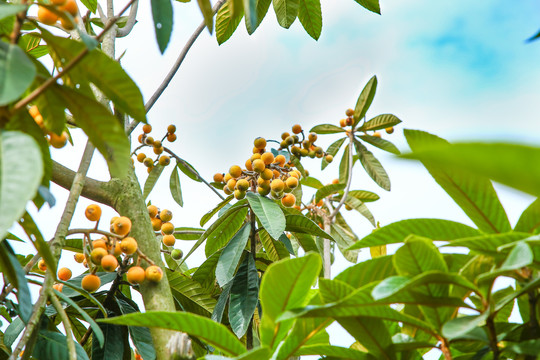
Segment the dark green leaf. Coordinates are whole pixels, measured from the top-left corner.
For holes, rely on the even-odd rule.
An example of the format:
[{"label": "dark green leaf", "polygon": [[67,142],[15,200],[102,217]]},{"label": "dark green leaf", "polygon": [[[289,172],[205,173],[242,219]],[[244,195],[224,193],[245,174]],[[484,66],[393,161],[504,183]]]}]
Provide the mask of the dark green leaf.
[{"label": "dark green leaf", "polygon": [[152,169],[145,182],[143,190],[143,198],[146,199],[149,195],[154,187],[160,176],[163,171],[164,167],[158,164],[159,165],[154,166]]},{"label": "dark green leaf", "polygon": [[278,205],[273,201],[267,198],[254,193],[248,192],[246,196],[252,210],[263,226],[268,232],[273,239],[278,240],[285,229],[286,225],[285,217],[279,205]]},{"label": "dark green leaf", "polygon": [[309,131],[312,132],[319,134],[333,134],[343,132],[345,132],[345,129],[331,124],[322,124],[314,127]]},{"label": "dark green leaf", "polygon": [[305,233],[310,234],[335,241],[328,233],[323,230],[314,222],[308,218],[302,215],[288,215],[285,217],[286,223],[285,230],[292,232],[299,233]]},{"label": "dark green leaf", "polygon": [[299,0],[273,0],[273,5],[274,9],[279,25],[284,28],[288,29],[294,22],[297,16],[299,8]]},{"label": "dark green leaf", "polygon": [[220,286],[223,287],[232,280],[244,249],[250,236],[251,228],[251,223],[246,223],[234,236],[225,247],[221,253],[216,268],[216,278]]},{"label": "dark green leaf", "polygon": [[322,199],[333,194],[341,191],[345,189],[346,185],[346,184],[342,183],[340,184],[332,184],[324,186],[318,189],[315,195],[315,203],[317,203]]},{"label": "dark green leaf", "polygon": [[[335,157],[337,153],[347,138],[347,137],[338,140],[331,144],[328,148],[326,152],[326,153]],[[329,164],[324,158],[321,164],[321,170],[324,170]]]},{"label": "dark green leaf", "polygon": [[[149,329],[145,327],[141,327],[129,326],[128,329],[131,338],[138,352],[144,360],[154,360],[156,357],[154,346],[151,335]],[[127,314],[139,312],[138,306],[133,302],[127,298],[123,298],[117,297],[116,301],[123,315]]]},{"label": "dark green leaf", "polygon": [[350,248],[350,250],[362,248],[403,242],[408,235],[413,234],[435,240],[452,240],[467,237],[476,236],[480,234],[478,230],[463,224],[447,220],[437,219],[410,219],[393,223],[383,227],[375,231],[362,239]]},{"label": "dark green leaf", "polygon": [[401,120],[394,115],[390,114],[383,114],[375,117],[364,123],[359,129],[360,131],[377,130],[384,129],[390,127],[392,127],[402,122]]},{"label": "dark green leaf", "polygon": [[238,26],[243,16],[243,12],[233,15],[231,11],[231,6],[228,4],[233,0],[228,0],[228,2],[221,7],[218,12],[216,18],[216,38],[220,46],[222,44],[230,38]]},{"label": "dark green leaf", "polygon": [[0,267],[4,276],[6,276],[9,281],[17,290],[18,310],[20,318],[26,323],[28,322],[31,316],[33,308],[31,300],[31,296],[26,278],[26,273],[17,259],[11,247],[7,241],[3,241],[0,245]]},{"label": "dark green leaf", "polygon": [[442,329],[442,333],[445,338],[453,339],[461,337],[483,323],[487,319],[489,312],[487,311],[482,314],[475,316],[464,316],[456,318],[445,323]]},{"label": "dark green leaf", "polygon": [[398,155],[400,154],[400,152],[394,144],[389,141],[386,140],[375,136],[367,135],[360,135],[359,138],[360,138],[366,142],[378,148],[389,152]]},{"label": "dark green leaf", "polygon": [[4,131],[0,133],[0,239],[4,238],[8,230],[24,213],[27,202],[34,197],[40,184],[44,172],[41,152],[39,146],[31,136],[17,131]]},{"label": "dark green leaf", "polygon": [[123,360],[124,350],[124,340],[128,341],[125,337],[127,331],[126,327],[110,324],[98,323],[104,335],[105,339],[104,346],[101,347],[97,342],[92,341],[92,360]]},{"label": "dark green leaf", "polygon": [[[32,353],[32,356],[37,359],[69,360],[69,355],[66,336],[62,334],[44,329],[39,331],[36,343]],[[82,346],[75,341],[77,360],[89,360],[88,356]],[[110,359],[114,360],[112,356]]]},{"label": "dark green leaf", "polygon": [[296,239],[298,243],[306,253],[311,251],[319,253],[319,250],[316,244],[314,239],[311,235],[300,233],[294,233],[293,235],[294,239]]},{"label": "dark green leaf", "polygon": [[362,165],[370,177],[382,188],[390,192],[390,180],[386,172],[378,160],[374,156],[365,146],[355,139],[354,144],[360,161]]},{"label": "dark green leaf", "polygon": [[57,266],[57,262],[51,252],[49,244],[45,242],[45,241],[37,225],[27,211],[19,221],[19,223],[29,238],[40,255],[44,260],[46,264],[52,273],[56,274]]},{"label": "dark green leaf", "polygon": [[6,105],[19,98],[32,83],[36,75],[36,68],[32,62],[21,48],[16,45],[10,44],[3,41],[0,44],[0,106]]},{"label": "dark green leaf", "polygon": [[229,320],[233,331],[239,339],[246,333],[249,324],[253,315],[258,302],[259,284],[259,277],[252,254],[248,254],[240,266],[234,278],[230,292],[229,313]]},{"label": "dark green leaf", "polygon": [[234,197],[234,195],[230,194],[226,199],[221,202],[213,209],[208,212],[204,215],[203,216],[200,221],[200,226],[204,226],[214,215],[228,204],[230,203],[230,202]]},{"label": "dark green leaf", "polygon": [[170,178],[169,187],[171,192],[171,196],[172,196],[176,203],[182,207],[183,205],[183,201],[181,187],[179,176],[177,170],[176,166],[172,171]]},{"label": "dark green leaf", "polygon": [[211,316],[211,319],[219,323],[223,322],[222,321],[223,314],[225,310],[225,308],[228,303],[231,286],[232,286],[233,282],[231,280],[231,282],[225,285],[222,289],[222,291],[214,308],[214,310]]},{"label": "dark green leaf", "polygon": [[161,53],[165,53],[164,52],[168,45],[172,31],[173,25],[173,10],[171,0],[151,0],[152,15],[153,19],[157,42]]},{"label": "dark green leaf", "polygon": [[322,12],[321,7],[320,0],[299,0],[299,4],[298,17],[302,25],[306,31],[313,39],[317,40],[320,36],[322,29]]},{"label": "dark green leaf", "polygon": [[378,82],[376,76],[373,76],[367,83],[363,89],[357,100],[354,111],[354,119],[353,128],[355,128],[359,121],[364,118],[372,102],[375,95]]},{"label": "dark green leaf", "polygon": [[207,243],[205,247],[205,253],[207,257],[215,252],[225,246],[232,237],[240,228],[245,221],[248,209],[245,207],[237,208],[233,207],[227,211],[224,215],[216,220],[201,237],[190,251],[188,255],[196,248],[201,240],[207,239]]},{"label": "dark green leaf", "polygon": [[189,313],[181,312],[172,312],[148,311],[144,313],[131,314],[118,317],[98,320],[99,322],[122,325],[135,326],[155,327],[184,332],[190,335],[195,336],[227,354],[235,356],[242,354],[246,351],[244,346],[225,326],[205,317]]},{"label": "dark green leaf", "polygon": [[[193,313],[208,317],[213,312],[216,302],[207,289],[203,288],[199,282],[180,273],[167,270],[166,273],[172,293],[175,298],[182,306],[184,310]],[[212,276],[211,278],[212,286],[214,281]]]}]

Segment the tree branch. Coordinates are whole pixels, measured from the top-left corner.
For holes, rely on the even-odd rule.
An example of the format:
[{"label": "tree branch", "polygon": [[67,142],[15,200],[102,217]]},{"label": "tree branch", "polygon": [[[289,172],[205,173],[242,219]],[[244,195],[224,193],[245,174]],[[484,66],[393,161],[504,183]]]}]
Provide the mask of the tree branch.
[{"label": "tree branch", "polygon": [[[168,86],[183,62],[187,54],[191,48],[194,43],[202,32],[206,26],[203,20],[184,46],[179,55],[175,63],[171,69],[162,82],[148,101],[145,105],[146,112],[148,112],[159,98]],[[129,134],[134,130],[138,123],[136,120],[133,120],[126,129],[126,133]],[[212,9],[215,14],[226,1],[227,0],[218,0]]]},{"label": "tree branch", "polygon": [[119,38],[127,36],[132,30],[136,22],[136,17],[138,9],[138,0],[135,0],[132,5],[128,17],[128,19],[124,27],[120,28],[117,28],[116,35],[117,38]]},{"label": "tree branch", "polygon": [[70,321],[65,311],[60,302],[54,293],[51,290],[49,297],[52,304],[55,308],[60,317],[64,327],[66,334],[68,351],[70,360],[77,360],[77,357],[75,343],[73,339],[73,334],[71,326]]}]

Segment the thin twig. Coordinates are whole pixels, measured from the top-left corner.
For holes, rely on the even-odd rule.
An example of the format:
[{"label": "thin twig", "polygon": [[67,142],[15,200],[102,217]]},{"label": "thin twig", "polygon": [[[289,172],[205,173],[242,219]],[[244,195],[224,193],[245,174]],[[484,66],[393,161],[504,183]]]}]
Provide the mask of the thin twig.
[{"label": "thin twig", "polygon": [[[16,16],[16,20],[14,24],[12,32],[10,37],[11,39],[10,40],[12,44],[17,44],[21,34],[21,31],[23,23],[27,15],[28,7],[26,7],[24,11],[19,12]],[[26,5],[27,1],[28,0],[22,0],[20,5]]]},{"label": "thin twig", "polygon": [[69,350],[69,356],[70,360],[77,360],[77,357],[75,343],[73,339],[73,334],[70,322],[68,317],[65,311],[60,302],[54,293],[50,291],[49,297],[52,304],[55,308],[60,316],[62,322],[66,333],[68,352]]},{"label": "thin twig", "polygon": [[334,218],[337,214],[345,202],[349,192],[352,181],[353,156],[353,150],[354,134],[351,132],[348,133],[349,139],[349,145],[348,143],[349,151],[348,177],[346,187],[343,195],[341,200],[330,215],[330,218]]},{"label": "thin twig", "polygon": [[119,38],[127,36],[132,30],[136,22],[136,17],[138,9],[138,0],[135,0],[132,5],[131,9],[130,10],[130,14],[128,15],[128,19],[126,23],[123,28],[118,28],[116,33],[116,37]]},{"label": "thin twig", "polygon": [[122,236],[105,231],[97,229],[71,229],[67,231],[66,236],[72,235],[75,234],[83,234],[88,235],[93,233],[103,235],[108,237],[117,238],[122,238]]},{"label": "thin twig", "polygon": [[[195,31],[184,46],[179,55],[175,63],[166,76],[162,82],[148,101],[145,105],[146,112],[148,112],[159,98],[168,86],[183,62],[187,54],[192,46],[199,36],[203,31],[206,26],[204,20],[196,29]],[[139,121],[133,120],[126,129],[126,133],[129,134],[134,130]],[[227,0],[220,0],[213,6],[213,11],[215,14],[226,1]]]}]

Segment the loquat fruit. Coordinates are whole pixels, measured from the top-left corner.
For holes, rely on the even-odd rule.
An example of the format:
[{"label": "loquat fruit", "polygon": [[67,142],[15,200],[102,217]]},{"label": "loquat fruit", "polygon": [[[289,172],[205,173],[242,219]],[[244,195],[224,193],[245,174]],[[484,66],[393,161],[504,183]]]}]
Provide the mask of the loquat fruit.
[{"label": "loquat fruit", "polygon": [[118,266],[118,262],[115,256],[108,254],[103,257],[101,261],[101,265],[106,272],[113,272]]},{"label": "loquat fruit", "polygon": [[148,168],[152,168],[154,163],[153,159],[152,159],[149,157],[148,157],[143,160],[143,164]]},{"label": "loquat fruit", "polygon": [[62,292],[63,286],[63,284],[59,283],[60,284],[55,284],[53,285],[53,289],[54,289],[59,292]]},{"label": "loquat fruit", "polygon": [[143,163],[146,158],[146,155],[143,153],[139,153],[137,156],[137,160],[141,163]]},{"label": "loquat fruit", "polygon": [[355,120],[351,117],[347,117],[345,120],[346,125],[348,126],[352,126],[352,125],[354,121]]},{"label": "loquat fruit", "polygon": [[86,218],[91,221],[97,221],[101,218],[102,211],[99,205],[95,204],[91,204],[86,208],[85,213]]},{"label": "loquat fruit", "polygon": [[64,132],[60,135],[56,135],[55,133],[50,133],[49,136],[49,141],[50,145],[57,149],[63,148],[67,143],[67,134],[68,133]]},{"label": "loquat fruit", "polygon": [[154,231],[159,231],[161,228],[162,223],[161,219],[157,218],[152,218],[151,220],[152,226]]},{"label": "loquat fruit", "polygon": [[127,255],[131,255],[137,251],[138,245],[135,239],[131,237],[125,237],[120,243],[120,248],[123,253]]},{"label": "loquat fruit", "polygon": [[89,292],[94,292],[99,289],[101,285],[101,281],[99,277],[95,275],[91,274],[89,274],[82,278],[81,285],[83,289]]},{"label": "loquat fruit", "polygon": [[332,184],[339,184],[339,179],[333,179],[331,183]]},{"label": "loquat fruit", "polygon": [[345,113],[347,117],[352,117],[354,114],[354,110],[349,108],[350,109],[347,109]]},{"label": "loquat fruit", "polygon": [[172,223],[168,222],[164,222],[161,227],[161,232],[166,235],[169,235],[174,233],[174,226]]},{"label": "loquat fruit", "polygon": [[237,181],[234,179],[230,179],[227,183],[226,187],[232,192],[235,189]]},{"label": "loquat fruit", "polygon": [[284,190],[285,185],[283,181],[280,179],[273,179],[270,185],[272,191],[276,192],[280,192]]},{"label": "loquat fruit", "polygon": [[128,269],[128,270],[126,274],[127,280],[130,284],[134,285],[141,284],[145,279],[145,271],[142,267],[138,266],[133,266]]},{"label": "loquat fruit", "polygon": [[246,194],[246,193],[247,192],[243,191],[237,189],[235,190],[234,191],[234,195],[235,199],[240,200],[244,198],[245,198]]},{"label": "loquat fruit", "polygon": [[265,164],[263,160],[261,159],[255,159],[252,164],[253,170],[258,173],[262,173],[265,169]]},{"label": "loquat fruit", "polygon": [[158,213],[158,209],[157,206],[153,205],[149,205],[147,208],[149,215],[151,218],[155,218],[156,217]]},{"label": "loquat fruit", "polygon": [[393,127],[389,127],[385,129],[385,130],[387,134],[392,134],[394,132],[394,128]]},{"label": "loquat fruit", "polygon": [[286,162],[286,159],[284,155],[279,154],[279,155],[276,156],[274,160],[275,163],[278,163],[279,166],[283,167]]},{"label": "loquat fruit", "polygon": [[282,205],[286,207],[291,207],[295,205],[296,199],[294,195],[292,194],[286,194],[281,200]]},{"label": "loquat fruit", "polygon": [[152,146],[154,142],[154,141],[153,137],[148,136],[147,138],[146,136],[145,143],[146,144]]},{"label": "loquat fruit", "polygon": [[176,238],[171,234],[166,234],[168,235],[164,235],[162,239],[163,244],[167,246],[174,246],[175,242],[176,242]]},{"label": "loquat fruit", "polygon": [[167,140],[172,143],[172,142],[176,141],[177,137],[177,135],[175,134],[168,134],[167,136]]},{"label": "loquat fruit", "polygon": [[163,153],[164,149],[162,146],[160,147],[154,147],[153,150],[154,154],[159,155]]},{"label": "loquat fruit", "polygon": [[142,144],[143,144],[143,138],[144,134],[140,134],[138,137],[138,142]]},{"label": "loquat fruit", "polygon": [[224,176],[224,180],[223,178],[224,183],[227,183],[230,179],[234,178],[228,173],[227,172]]},{"label": "loquat fruit", "polygon": [[329,163],[331,163],[333,160],[333,156],[331,154],[327,154],[325,157],[325,160]]},{"label": "loquat fruit", "polygon": [[265,163],[263,164],[268,165],[274,162],[274,155],[270,152],[266,152],[261,155],[261,160]]},{"label": "loquat fruit", "polygon": [[308,136],[308,141],[312,143],[314,143],[317,139],[317,134],[312,132]]},{"label": "loquat fruit", "polygon": [[292,132],[295,134],[297,134],[301,133],[302,129],[300,125],[298,124],[294,124],[292,128]]},{"label": "loquat fruit", "polygon": [[252,155],[250,159],[251,159],[252,162],[257,159],[260,159],[261,158],[261,154],[260,153],[256,153]]},{"label": "loquat fruit", "polygon": [[144,125],[143,125],[142,129],[145,134],[147,134],[151,132],[152,130],[152,126],[150,124],[146,124]]},{"label": "loquat fruit", "polygon": [[170,157],[166,155],[162,155],[159,159],[159,164],[162,166],[166,166],[170,164]]},{"label": "loquat fruit", "polygon": [[130,232],[132,224],[130,219],[124,216],[120,216],[113,224],[113,232],[121,236],[125,236],[126,235]]},{"label": "loquat fruit", "polygon": [[347,125],[346,119],[340,119],[340,122],[339,123],[341,127],[346,127]]},{"label": "loquat fruit", "polygon": [[105,240],[101,239],[97,239],[92,242],[92,246],[94,249],[97,248],[102,248],[106,250],[107,250],[107,244]]},{"label": "loquat fruit", "polygon": [[381,138],[381,136],[380,132],[376,131],[371,135],[378,138]]},{"label": "loquat fruit", "polygon": [[154,141],[152,145],[153,147],[158,148],[162,147],[162,144],[160,140],[154,140]]},{"label": "loquat fruit", "polygon": [[114,251],[113,249],[113,245],[111,245],[107,246],[108,251],[111,253],[116,257],[120,256],[122,252],[121,251],[120,247],[118,242],[114,247]]},{"label": "loquat fruit", "polygon": [[262,178],[264,180],[271,180],[274,176],[274,174],[272,170],[267,168],[263,170],[265,171],[260,173],[260,178]]},{"label": "loquat fruit", "polygon": [[176,131],[176,126],[172,124],[167,127],[167,132],[170,134],[174,134]]},{"label": "loquat fruit", "polygon": [[230,195],[234,192],[232,191],[227,187],[229,186],[224,186],[223,190],[226,195]]},{"label": "loquat fruit", "polygon": [[286,186],[290,188],[291,189],[293,189],[297,187],[299,183],[298,179],[296,177],[292,177],[287,178],[285,182]]},{"label": "loquat fruit", "polygon": [[215,173],[217,174],[214,174],[213,178],[214,182],[220,183],[223,182],[224,178],[224,174],[220,173]]},{"label": "loquat fruit", "polygon": [[75,0],[67,0],[64,5],[58,7],[58,10],[62,11],[66,11],[72,15],[74,17],[76,17],[78,14],[78,8],[77,4]]},{"label": "loquat fruit", "polygon": [[28,111],[29,113],[32,117],[33,118],[38,117],[36,116],[41,115],[37,107],[37,106],[34,105],[30,107]]},{"label": "loquat fruit", "polygon": [[163,276],[163,272],[161,268],[155,265],[151,265],[153,266],[150,266],[146,269],[145,274],[146,279],[152,282],[160,282]]},{"label": "loquat fruit", "polygon": [[246,170],[250,171],[254,171],[253,170],[251,159],[247,159],[249,160],[246,160],[245,165]]},{"label": "loquat fruit", "polygon": [[270,187],[264,188],[259,186],[258,188],[257,186],[257,191],[261,196],[265,196],[269,194],[271,190],[270,191]]},{"label": "loquat fruit", "polygon": [[254,140],[254,144],[255,148],[259,149],[264,149],[266,146],[266,140],[264,138],[260,137],[259,137]]},{"label": "loquat fruit", "polygon": [[85,260],[85,255],[82,253],[76,253],[75,255],[74,253],[74,258],[77,263],[83,263]]},{"label": "loquat fruit", "polygon": [[237,178],[241,176],[242,175],[242,171],[241,167],[237,165],[232,165],[229,170],[229,174],[234,178]]},{"label": "loquat fruit", "polygon": [[101,261],[104,256],[108,255],[108,251],[106,249],[102,248],[94,248],[90,254],[91,261],[95,264],[98,265],[100,265]]},{"label": "loquat fruit", "polygon": [[239,191],[244,191],[244,192],[248,190],[250,185],[249,186],[249,182],[245,179],[239,179],[236,184],[236,189],[241,190]]},{"label": "loquat fruit", "polygon": [[75,27],[75,26],[74,22],[70,19],[66,17],[60,17],[59,19],[62,27],[66,30],[70,31],[74,29]]},{"label": "loquat fruit", "polygon": [[283,132],[281,135],[281,139],[284,140],[290,136],[291,135],[287,132]]},{"label": "loquat fruit", "polygon": [[58,18],[58,14],[57,16],[54,12],[44,7],[40,6],[38,8],[38,20],[42,23],[48,25],[53,25],[57,22]]},{"label": "loquat fruit", "polygon": [[44,273],[47,269],[47,266],[44,260],[42,259],[41,258],[38,262],[38,266],[39,270],[43,271]]},{"label": "loquat fruit", "polygon": [[62,280],[63,281],[67,281],[72,278],[72,273],[70,269],[65,267],[58,269],[58,273],[57,275],[58,279]]}]

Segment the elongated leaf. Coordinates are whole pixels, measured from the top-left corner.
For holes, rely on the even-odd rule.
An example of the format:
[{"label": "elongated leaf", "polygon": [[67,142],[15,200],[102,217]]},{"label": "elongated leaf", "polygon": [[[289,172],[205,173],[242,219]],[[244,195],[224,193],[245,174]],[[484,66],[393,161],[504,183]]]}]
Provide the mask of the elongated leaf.
[{"label": "elongated leaf", "polygon": [[318,179],[311,177],[305,177],[300,180],[300,183],[303,185],[317,189],[319,189],[323,187],[324,186]]},{"label": "elongated leaf", "polygon": [[383,256],[376,258],[361,262],[353,266],[349,267],[335,277],[336,280],[339,280],[349,285],[354,288],[360,288],[370,283],[380,281],[396,274],[392,260],[393,256]]},{"label": "elongated leaf", "polygon": [[251,230],[251,223],[248,222],[238,231],[225,247],[221,253],[216,268],[216,278],[220,286],[223,287],[232,280],[244,249],[249,239]]},{"label": "elongated leaf", "polygon": [[373,76],[367,83],[364,87],[357,100],[354,111],[354,119],[353,128],[355,128],[361,119],[364,118],[372,102],[375,95],[378,82],[376,76]]},{"label": "elongated leaf", "polygon": [[16,45],[0,42],[0,106],[6,105],[20,97],[24,92],[32,83],[36,75],[36,68],[32,62],[21,48]]},{"label": "elongated leaf", "polygon": [[231,11],[231,6],[228,4],[233,0],[228,0],[219,10],[216,17],[216,38],[219,45],[220,45],[227,41],[232,35],[238,26],[243,16],[243,10],[237,14],[233,15]]},{"label": "elongated leaf", "polygon": [[324,238],[334,241],[333,237],[320,228],[317,224],[310,219],[302,215],[288,215],[285,217],[286,221],[286,226],[285,230],[292,232],[299,233],[303,233],[310,234]]},{"label": "elongated leaf", "polygon": [[209,291],[215,287],[215,271],[219,257],[220,257],[222,250],[219,250],[206,259],[197,269],[192,275],[192,279],[196,281],[201,284],[204,288],[209,290]]},{"label": "elongated leaf", "polygon": [[198,240],[205,231],[205,230],[200,228],[186,227],[177,227],[176,229],[175,227],[174,235],[176,239],[183,240],[191,241],[192,240]]},{"label": "elongated leaf", "polygon": [[239,339],[246,333],[249,324],[251,320],[258,302],[259,286],[259,279],[257,269],[253,257],[250,253],[244,260],[240,266],[237,273],[234,278],[230,292],[229,313],[229,320],[233,331]]},{"label": "elongated leaf", "polygon": [[303,346],[318,335],[322,331],[334,321],[331,319],[320,318],[316,319],[313,318],[309,319],[300,319],[296,321],[292,329],[280,346],[276,357],[275,358],[279,360],[284,360],[288,359],[296,353],[298,348],[303,348]]},{"label": "elongated leaf", "polygon": [[20,318],[26,323],[29,321],[33,308],[28,284],[26,278],[26,274],[16,257],[14,252],[8,242],[5,241],[0,244],[0,267],[4,275],[15,288],[17,288],[18,310]]},{"label": "elongated leaf", "polygon": [[[347,138],[347,137],[338,140],[331,144],[328,148],[326,152],[326,153],[331,155],[335,157],[337,153]],[[330,164],[324,159],[321,164],[321,170],[323,170]]]},{"label": "elongated leaf", "polygon": [[482,314],[475,316],[465,316],[456,318],[445,323],[442,329],[442,333],[446,338],[453,339],[458,338],[466,334],[472,330],[476,327],[481,325],[487,318],[490,312],[487,311]]},{"label": "elongated leaf", "polygon": [[355,1],[366,9],[375,13],[380,14],[381,14],[379,2],[379,0],[355,0]]},{"label": "elongated leaf", "polygon": [[333,223],[331,226],[331,233],[337,244],[339,249],[347,260],[355,264],[357,261],[359,250],[347,250],[350,246],[354,244],[355,240],[349,233],[337,224]]},{"label": "elongated leaf", "polygon": [[336,346],[328,345],[311,345],[307,346],[302,346],[296,351],[294,355],[299,356],[306,355],[315,355],[319,356],[324,355],[333,358],[337,359],[360,360],[364,360],[368,358],[368,354],[354,349]]},{"label": "elongated leaf", "polygon": [[87,8],[89,10],[93,13],[95,14],[97,9],[97,0],[81,0],[81,1]]},{"label": "elongated leaf", "polygon": [[173,25],[173,10],[171,0],[151,0],[152,15],[153,19],[156,38],[161,53],[163,54],[168,45],[172,31]]},{"label": "elongated leaf", "polygon": [[[492,233],[510,231],[511,227],[506,214],[490,181],[484,177],[469,176],[447,167],[441,167],[438,160],[427,160],[422,162],[426,168],[437,182],[452,198],[462,209],[467,215],[482,231]],[[438,137],[425,132],[412,130],[405,130],[405,135],[410,146],[414,153],[422,153],[432,148],[448,148],[450,145],[444,140]]]},{"label": "elongated leaf", "polygon": [[177,167],[187,176],[193,180],[198,182],[202,182],[200,174],[197,172],[193,166],[183,159],[179,159],[177,163]]},{"label": "elongated leaf", "polygon": [[183,201],[181,187],[179,176],[176,167],[172,170],[169,185],[171,195],[178,205],[183,206]]},{"label": "elongated leaf", "polygon": [[232,208],[229,216],[225,217],[226,213],[209,227],[209,228],[201,238],[207,237],[207,243],[205,247],[205,254],[208,256],[225,246],[228,242],[237,232],[245,221],[248,209],[245,207],[240,208]]},{"label": "elongated leaf", "polygon": [[450,241],[446,246],[457,247],[465,247],[474,251],[492,256],[504,256],[498,249],[503,246],[528,238],[531,234],[516,232],[507,232],[509,233],[495,234],[489,234],[464,238]]},{"label": "elongated leaf", "polygon": [[357,211],[367,219],[369,220],[371,224],[375,227],[376,225],[375,220],[373,215],[364,203],[356,198],[348,195],[345,201],[345,204]]},{"label": "elongated leaf", "polygon": [[[350,146],[346,146],[341,160],[339,166],[339,182],[342,184],[346,184],[348,180],[349,176],[349,166],[350,168],[354,165],[350,165]],[[354,164],[354,158],[353,160],[353,164]]]},{"label": "elongated leaf", "polygon": [[322,199],[333,194],[341,191],[345,189],[346,185],[347,184],[331,184],[322,187],[318,189],[315,195],[315,203],[317,203]]},{"label": "elongated leaf", "polygon": [[246,351],[242,343],[223,325],[219,324],[208,318],[189,313],[181,312],[172,312],[148,311],[145,313],[132,314],[106,319],[100,319],[99,322],[110,324],[115,324],[133,326],[155,327],[185,332],[190,335],[195,336],[227,354],[236,356],[241,354]]},{"label": "elongated leaf", "polygon": [[0,239],[4,238],[8,230],[16,220],[18,220],[24,213],[27,202],[35,196],[43,175],[43,165],[41,153],[38,145],[32,137],[23,133],[14,131],[4,131],[0,133]]},{"label": "elongated leaf", "polygon": [[246,196],[252,210],[263,226],[268,232],[273,239],[278,240],[285,229],[286,225],[285,216],[279,206],[273,201],[265,197],[249,192]]},{"label": "elongated leaf", "polygon": [[363,202],[370,202],[378,200],[380,197],[376,194],[372,192],[363,190],[350,190],[348,194],[350,196],[348,197],[353,197]]},{"label": "elongated leaf", "polygon": [[527,232],[532,233],[536,233],[540,225],[540,199],[537,198],[534,202],[530,204],[527,208],[521,215],[513,231]]},{"label": "elongated leaf", "polygon": [[158,164],[158,165],[154,166],[152,169],[145,182],[143,190],[143,198],[146,199],[148,197],[155,185],[164,169],[164,167]]},{"label": "elongated leaf", "polygon": [[279,25],[284,28],[288,29],[294,22],[297,16],[299,8],[299,0],[273,0],[273,5],[274,9]]},{"label": "elongated leaf", "polygon": [[243,4],[246,26],[247,29],[254,29],[258,26],[257,5],[258,0],[242,0]]},{"label": "elongated leaf", "polygon": [[501,269],[506,270],[514,270],[522,268],[531,264],[534,260],[534,256],[531,248],[525,241],[521,241],[511,250],[503,264],[501,265]]},{"label": "elongated leaf", "polygon": [[[152,338],[149,329],[145,327],[139,327],[129,326],[128,329],[131,338],[138,352],[144,360],[154,360],[156,357],[156,355]],[[131,300],[124,297],[117,297],[116,302],[118,305],[122,314],[138,313],[139,309],[136,303]]]},{"label": "elongated leaf", "polygon": [[127,327],[110,324],[98,323],[105,337],[105,342],[102,347],[96,342],[92,342],[92,360],[123,360],[125,344],[128,340],[127,335]]},{"label": "elongated leaf", "polygon": [[313,39],[317,40],[320,36],[322,29],[322,12],[321,7],[320,0],[299,0],[299,4],[298,17],[302,25],[306,31]]},{"label": "elongated leaf", "polygon": [[8,17],[13,16],[22,11],[27,9],[27,6],[23,4],[24,5],[18,4],[9,4],[3,3],[0,7],[0,20],[1,20]]},{"label": "elongated leaf", "polygon": [[213,209],[211,210],[202,217],[200,221],[200,226],[204,226],[214,215],[228,204],[230,203],[230,202],[234,197],[235,196],[231,194],[231,195],[221,202]]},{"label": "elongated leaf", "polygon": [[262,280],[260,292],[260,296],[263,316],[261,321],[260,330],[261,340],[262,344],[267,345],[272,348],[278,344],[286,334],[293,322],[286,322],[279,324],[276,321],[277,317],[284,311],[305,305],[309,290],[320,272],[322,265],[321,258],[318,254],[310,253],[305,256],[300,258],[283,260],[272,264],[268,268]]},{"label": "elongated leaf", "polygon": [[257,21],[254,27],[251,22],[248,21],[247,16],[246,19],[246,28],[248,32],[249,35],[252,35],[260,24],[267,13],[272,0],[257,0],[256,3],[256,7]]},{"label": "elongated leaf", "polygon": [[295,237],[292,239],[296,239],[298,243],[306,253],[311,251],[312,252],[320,253],[318,252],[320,252],[314,239],[311,235],[300,233],[294,233],[293,237]]},{"label": "elongated leaf", "polygon": [[207,290],[194,280],[180,273],[167,270],[166,273],[173,295],[182,306],[184,310],[204,316],[208,316],[213,312],[216,301]]},{"label": "elongated leaf", "polygon": [[[290,257],[289,253],[282,242],[272,239],[268,233],[264,229],[260,229],[258,233],[259,237],[267,255],[270,260],[274,261],[278,261],[282,259],[288,258]],[[284,235],[283,234],[280,238],[282,241]]]},{"label": "elongated leaf", "polygon": [[93,145],[97,148],[107,161],[112,177],[122,177],[126,172],[130,164],[129,143],[123,128],[115,117],[102,105],[96,101],[81,94],[81,93],[66,87],[61,87],[59,91],[63,94],[64,99],[78,126],[80,126],[88,136]]},{"label": "elongated leaf", "polygon": [[358,130],[364,131],[373,130],[378,130],[383,129],[397,125],[402,121],[394,115],[390,114],[383,114],[377,116],[363,124]]},{"label": "elongated leaf", "polygon": [[370,177],[382,188],[390,192],[390,180],[386,172],[378,160],[374,156],[365,146],[355,139],[354,144],[360,161],[362,165]]},{"label": "elongated leaf", "polygon": [[[69,360],[69,355],[66,336],[60,333],[43,329],[39,331],[36,343],[31,355],[37,359],[46,359]],[[88,356],[82,346],[75,341],[77,360],[89,360]]]},{"label": "elongated leaf", "polygon": [[319,134],[332,134],[336,133],[345,132],[345,129],[331,124],[322,124],[314,127],[309,131],[312,132]]},{"label": "elongated leaf", "polygon": [[222,289],[222,291],[219,297],[213,312],[211,316],[211,319],[221,324],[223,315],[226,306],[229,302],[229,299],[230,291],[232,284],[232,280],[231,282],[225,285]]},{"label": "elongated leaf", "polygon": [[389,152],[398,155],[400,154],[400,152],[394,144],[389,141],[375,136],[367,135],[360,135],[359,138],[360,138],[366,142],[378,148]]},{"label": "elongated leaf", "polygon": [[51,252],[49,244],[45,242],[45,241],[37,225],[29,214],[26,212],[19,221],[20,226],[21,226],[28,237],[29,238],[40,255],[44,260],[47,266],[51,269],[52,273],[56,273],[57,267],[57,262]]},{"label": "elongated leaf", "polygon": [[212,34],[213,30],[213,15],[212,5],[209,0],[197,0],[200,9],[203,15],[206,26],[210,34]]},{"label": "elongated leaf", "polygon": [[390,224],[375,231],[362,239],[350,248],[350,250],[362,248],[403,242],[408,235],[413,234],[435,240],[451,240],[480,235],[479,231],[466,225],[448,220],[436,219],[411,219],[404,220]]}]

